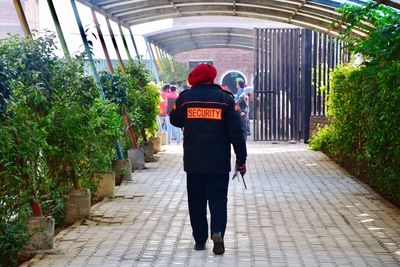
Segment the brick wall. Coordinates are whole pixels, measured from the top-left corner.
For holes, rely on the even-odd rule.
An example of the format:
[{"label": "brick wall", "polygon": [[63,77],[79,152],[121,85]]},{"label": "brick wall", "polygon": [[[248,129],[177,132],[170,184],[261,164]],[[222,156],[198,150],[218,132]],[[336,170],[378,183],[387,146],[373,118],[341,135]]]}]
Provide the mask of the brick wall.
[{"label": "brick wall", "polygon": [[180,53],[175,55],[175,59],[179,62],[189,65],[188,64],[189,61],[202,60],[212,60],[217,70],[217,75],[216,82],[221,83],[224,74],[225,74],[229,71],[237,71],[243,74],[246,80],[246,84],[252,85],[253,73],[253,67],[254,69],[253,60],[253,51],[249,50],[245,50],[228,48],[214,48],[212,49],[202,49],[194,50],[187,52]]}]

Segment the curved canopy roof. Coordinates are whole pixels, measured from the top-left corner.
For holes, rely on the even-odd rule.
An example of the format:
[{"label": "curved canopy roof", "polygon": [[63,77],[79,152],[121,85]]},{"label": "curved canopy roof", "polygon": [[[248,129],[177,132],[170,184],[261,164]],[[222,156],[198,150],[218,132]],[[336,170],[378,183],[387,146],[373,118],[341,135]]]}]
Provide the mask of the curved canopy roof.
[{"label": "curved canopy roof", "polygon": [[[143,23],[173,18],[189,18],[201,16],[213,17],[226,16],[233,18],[246,18],[275,21],[319,31],[332,35],[338,34],[330,30],[330,26],[339,14],[334,10],[344,2],[359,4],[367,0],[78,0],[84,4],[91,7],[115,21],[127,27]],[[147,34],[146,39],[173,54],[182,51],[206,47],[235,47],[249,49],[252,45],[252,34],[249,28],[233,26],[220,26],[218,20],[214,20],[210,26],[198,25],[193,25],[189,28],[178,28],[172,31]],[[400,0],[381,0],[386,4],[400,10]],[[355,31],[358,36],[365,33]],[[174,48],[171,43],[179,44]],[[255,27],[251,23],[249,26]]]},{"label": "curved canopy roof", "polygon": [[219,47],[227,47],[249,49],[253,49],[253,29],[244,29],[228,27],[214,27],[212,28],[181,29],[152,35],[146,38],[148,41],[162,48],[171,54],[175,54],[184,51],[202,48]]},{"label": "curved canopy roof", "polygon": [[162,48],[170,54],[174,54],[185,51],[203,48],[216,48],[221,47],[247,49],[253,49],[253,28],[292,28],[296,27],[288,24],[280,23],[267,20],[222,16],[200,16],[202,17],[178,18],[173,20],[173,25],[169,28],[145,34],[144,37],[150,42]]}]

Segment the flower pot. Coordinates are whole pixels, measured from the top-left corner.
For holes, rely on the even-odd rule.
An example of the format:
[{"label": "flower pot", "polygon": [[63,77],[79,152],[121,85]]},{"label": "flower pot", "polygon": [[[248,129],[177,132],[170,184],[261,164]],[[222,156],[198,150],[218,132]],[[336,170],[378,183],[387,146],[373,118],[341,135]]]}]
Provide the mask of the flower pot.
[{"label": "flower pot", "polygon": [[24,249],[31,252],[41,250],[47,250],[53,248],[53,240],[54,234],[55,222],[54,218],[50,217],[32,217],[28,219],[28,223],[29,233],[31,236],[28,242],[24,247]]},{"label": "flower pot", "polygon": [[166,145],[167,143],[167,132],[158,132],[157,131],[156,136],[159,136],[161,140],[161,145]]},{"label": "flower pot", "polygon": [[154,147],[152,142],[143,142],[141,145],[142,150],[143,148],[145,158],[145,162],[150,162],[154,161]]},{"label": "flower pot", "polygon": [[77,220],[86,218],[90,218],[91,202],[91,194],[89,189],[75,189],[70,191],[66,202],[66,217],[65,219],[66,223],[71,224]]},{"label": "flower pot", "polygon": [[117,186],[121,184],[123,180],[131,180],[131,175],[132,169],[131,162],[128,158],[127,160],[116,160],[112,161],[112,168],[116,176],[115,185]]},{"label": "flower pot", "polygon": [[98,179],[98,183],[97,190],[95,194],[98,197],[114,197],[115,189],[116,177],[114,172],[106,172],[102,173],[97,173],[93,176]]},{"label": "flower pot", "polygon": [[161,151],[161,137],[159,136],[155,136],[150,138],[150,141],[153,145],[154,153],[162,152]]},{"label": "flower pot", "polygon": [[127,153],[130,161],[131,162],[132,172],[136,169],[144,169],[145,165],[145,159],[144,152],[142,148],[139,148],[135,149],[129,149]]}]

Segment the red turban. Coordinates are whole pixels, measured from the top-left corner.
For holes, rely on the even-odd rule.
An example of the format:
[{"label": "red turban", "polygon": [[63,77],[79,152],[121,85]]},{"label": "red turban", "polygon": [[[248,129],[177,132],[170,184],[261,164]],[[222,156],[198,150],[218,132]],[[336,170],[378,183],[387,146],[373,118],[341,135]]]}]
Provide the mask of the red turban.
[{"label": "red turban", "polygon": [[204,64],[199,64],[192,70],[188,76],[188,81],[190,85],[195,86],[199,84],[205,83],[208,82],[213,83],[215,78],[217,74],[217,70],[212,65]]}]

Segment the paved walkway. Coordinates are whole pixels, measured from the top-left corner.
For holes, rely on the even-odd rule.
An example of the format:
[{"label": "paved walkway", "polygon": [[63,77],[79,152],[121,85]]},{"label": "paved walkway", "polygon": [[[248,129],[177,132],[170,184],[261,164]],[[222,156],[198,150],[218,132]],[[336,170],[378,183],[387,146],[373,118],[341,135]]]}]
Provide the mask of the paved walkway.
[{"label": "paved walkway", "polygon": [[132,181],[126,182],[118,188],[116,198],[104,201],[93,206],[93,215],[91,221],[76,224],[64,230],[56,237],[54,250],[36,257],[23,266],[219,266],[308,266],[400,266],[400,211],[361,183],[355,180],[321,153],[307,150],[304,145],[274,145],[263,142],[250,142],[247,147],[249,152],[247,182],[249,189],[245,190],[241,183],[231,182],[228,199],[228,224],[225,238],[226,252],[223,256],[215,256],[212,252],[212,241],[207,242],[207,251],[194,251],[187,208],[185,174],[182,170],[182,149],[177,146],[168,146],[166,152],[160,153],[158,162],[147,164],[148,169],[135,172]]}]

